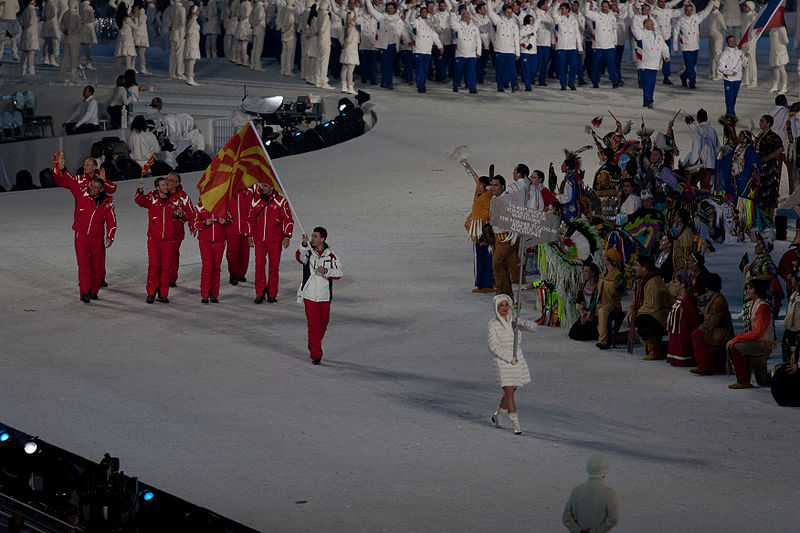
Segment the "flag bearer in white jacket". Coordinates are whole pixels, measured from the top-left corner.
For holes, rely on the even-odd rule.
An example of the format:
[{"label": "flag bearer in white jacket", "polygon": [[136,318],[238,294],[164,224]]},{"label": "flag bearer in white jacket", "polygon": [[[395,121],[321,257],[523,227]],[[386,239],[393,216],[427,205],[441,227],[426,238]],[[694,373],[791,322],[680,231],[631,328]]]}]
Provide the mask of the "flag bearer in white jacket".
[{"label": "flag bearer in white jacket", "polygon": [[583,45],[579,30],[577,18],[570,14],[570,8],[568,4],[562,3],[551,8],[551,16],[554,22],[554,42],[556,50],[557,67],[562,91],[569,86],[570,90],[575,90],[575,80],[579,66],[579,55],[583,55]]},{"label": "flag bearer in white jacket", "polygon": [[661,65],[661,60],[670,61],[670,56],[669,49],[660,33],[656,29],[653,20],[648,18],[644,20],[643,29],[631,28],[635,38],[641,45],[642,57],[639,64],[642,75],[643,106],[653,109],[653,95],[658,71]]},{"label": "flag bearer in white jacket", "polygon": [[727,45],[720,55],[717,66],[718,73],[724,77],[724,85],[726,108],[726,115],[735,116],[735,105],[742,79],[742,75],[747,63],[748,59],[743,51],[736,46],[735,36],[729,35],[726,40]]},{"label": "flag bearer in white jacket", "polygon": [[498,92],[504,92],[505,88],[510,85],[513,92],[517,92],[519,88],[517,81],[515,62],[520,57],[520,39],[519,28],[511,6],[507,4],[502,5],[502,15],[498,15],[496,11],[500,9],[500,2],[496,0],[489,3],[487,13],[494,27],[494,38],[493,42],[495,55],[496,79]]},{"label": "flag bearer in white jacket", "polygon": [[477,94],[476,77],[476,63],[482,52],[482,44],[480,32],[477,26],[471,23],[471,17],[465,6],[459,6],[460,16],[451,12],[450,24],[455,39],[456,49],[455,66],[453,80],[453,92],[458,92],[463,76],[470,94]]},{"label": "flag bearer in white jacket", "polygon": [[529,13],[524,16],[520,30],[520,69],[526,92],[532,91],[532,85],[538,71],[538,55],[537,36],[540,26],[539,22],[534,15]]},{"label": "flag bearer in white jacket", "polygon": [[411,15],[406,22],[407,26],[413,37],[414,53],[416,68],[416,77],[417,89],[419,93],[425,93],[427,76],[430,67],[431,55],[431,51],[435,45],[443,54],[443,46],[437,34],[429,24],[427,19],[428,15],[427,7],[423,5],[420,7],[418,16],[412,9]]},{"label": "flag bearer in white jacket", "polygon": [[321,343],[329,324],[331,302],[333,297],[333,281],[342,278],[341,266],[338,259],[326,242],[327,238],[327,230],[322,227],[315,227],[310,238],[307,234],[302,234],[302,243],[296,253],[296,260],[303,265],[303,277],[298,293],[298,300],[303,302],[308,324],[308,346],[312,364],[320,365],[323,354]]},{"label": "flag bearer in white jacket", "polygon": [[[493,355],[500,384],[503,390],[503,395],[497,409],[492,417],[495,427],[502,428],[502,416],[507,414],[511,420],[514,428],[514,434],[522,434],[514,397],[517,387],[523,386],[531,382],[530,372],[521,348],[521,332],[518,331],[515,339],[515,330],[524,329],[531,331],[536,331],[536,323],[519,318],[513,318],[513,301],[507,294],[499,294],[493,298],[493,304],[495,316],[488,322],[488,346]],[[514,350],[515,340],[517,348],[515,356]]]},{"label": "flag bearer in white jacket", "polygon": [[699,25],[710,15],[712,10],[718,9],[715,0],[710,0],[705,9],[699,13],[695,13],[694,5],[690,3],[684,3],[684,13],[678,20],[673,30],[673,51],[677,54],[679,43],[684,61],[684,70],[680,76],[683,87],[689,86],[693,90],[696,86],[696,74],[695,70],[700,44],[700,32]]},{"label": "flag bearer in white jacket", "polygon": [[615,57],[616,53],[617,31],[617,15],[610,10],[610,1],[602,0],[599,12],[596,8],[595,3],[591,0],[584,4],[584,16],[592,24],[593,36],[591,75],[592,84],[594,88],[599,87],[600,76],[603,68],[607,70],[609,78],[614,88],[619,87],[619,74],[616,69]]},{"label": "flag bearer in white jacket", "polygon": [[[672,36],[672,20],[680,16],[682,11],[672,8],[683,0],[673,0],[669,2],[666,0],[657,0],[657,4],[651,8],[651,18],[653,18],[660,33],[671,50],[673,45]],[[671,62],[664,61],[662,65],[663,84],[668,85],[673,85],[669,78],[671,75]]]}]

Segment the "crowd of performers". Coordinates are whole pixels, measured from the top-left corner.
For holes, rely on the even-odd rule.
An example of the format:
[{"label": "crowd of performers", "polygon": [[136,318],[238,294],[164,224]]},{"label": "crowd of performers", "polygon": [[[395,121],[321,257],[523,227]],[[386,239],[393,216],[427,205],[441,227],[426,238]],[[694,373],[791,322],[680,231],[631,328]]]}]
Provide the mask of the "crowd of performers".
[{"label": "crowd of performers", "polygon": [[[169,288],[177,286],[180,248],[187,230],[197,237],[202,263],[200,287],[202,305],[219,303],[222,257],[227,259],[230,285],[245,282],[252,248],[255,266],[255,304],[276,303],[279,286],[279,269],[282,250],[289,247],[295,222],[288,201],[271,184],[257,183],[239,192],[227,205],[226,213],[220,216],[206,209],[201,200],[195,205],[182,187],[180,176],[175,172],[155,178],[154,189],[146,193],[141,180],[133,201],[148,212],[146,303],[169,303]],[[113,197],[117,187],[91,157],[86,159],[82,169],[74,175],[67,170],[63,151],[54,155],[53,167],[55,182],[72,193],[75,201],[73,229],[77,262],[80,301],[88,304],[98,299],[101,288],[106,286],[106,251],[114,242],[117,226]],[[312,363],[319,364],[322,356],[321,342],[328,325],[333,281],[342,278],[341,264],[327,243],[327,229],[316,226],[310,236],[304,234],[295,255],[303,270],[302,282],[297,292],[298,303],[303,301],[308,321],[309,349]]]},{"label": "crowd of performers", "polygon": [[[772,258],[775,223],[783,214],[797,219],[792,208],[798,203],[793,182],[789,199],[777,205],[782,163],[787,165],[787,175],[796,180],[793,148],[785,158],[779,129],[793,142],[794,114],[780,95],[773,110],[761,117],[758,131],[736,130],[736,117],[721,117],[724,133],[721,143],[704,110],[684,119],[693,136],[692,151],[681,159],[675,140],[675,116],[658,135],[643,124],[636,139],[628,136],[632,128],[617,121],[615,130],[603,136],[597,132],[603,120],[596,118],[586,129],[596,143],[565,154],[559,178],[551,162],[546,185],[545,172],[520,163],[513,168],[513,181],[499,175],[479,176],[466,161],[462,162],[476,184],[472,210],[464,226],[475,245],[476,293],[491,292],[513,299],[513,283],[537,292],[541,313],[537,325],[562,326],[573,340],[594,342],[601,351],[627,344],[630,351],[641,340],[645,360],[664,360],[700,376],[735,370],[737,380],[730,389],[751,388],[751,373],[759,386],[769,386],[773,378],[766,363],[776,346],[775,325],[785,294],[789,294],[782,348],[784,365],[773,372],[782,379],[800,378],[797,372],[800,320],[797,289],[800,264],[800,236],[776,266]],[[558,214],[562,220],[561,239],[550,243],[532,245],[516,234],[490,224],[492,198],[525,189],[528,207]],[[748,240],[753,243],[752,258],[743,258],[743,331],[736,334],[720,276],[707,270],[704,257],[718,246]],[[579,153],[596,147],[599,166],[589,187]],[[504,386],[504,399],[495,418],[503,414],[510,399],[505,386],[522,386],[528,378],[518,376]],[[495,301],[494,329],[503,332],[500,300]],[[511,357],[493,348],[499,366]],[[800,386],[795,381],[792,401],[800,405]],[[490,348],[502,337],[490,327]],[[622,301],[627,292],[633,299],[628,309],[623,309]],[[540,274],[540,280],[529,282],[524,278]]]}]

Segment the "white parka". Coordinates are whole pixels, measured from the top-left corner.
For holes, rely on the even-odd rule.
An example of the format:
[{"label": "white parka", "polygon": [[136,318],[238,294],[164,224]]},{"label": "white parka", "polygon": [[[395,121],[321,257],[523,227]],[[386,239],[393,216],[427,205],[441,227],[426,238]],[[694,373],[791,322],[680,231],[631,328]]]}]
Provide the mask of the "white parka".
[{"label": "white parka", "polygon": [[552,18],[547,10],[544,10],[537,7],[534,13],[534,18],[538,20],[539,26],[537,33],[537,46],[542,46],[551,47],[553,40],[553,35],[554,23]]},{"label": "white parka", "polygon": [[718,60],[717,71],[723,75],[726,81],[740,81],[742,78],[743,71],[747,63],[747,58],[742,50],[736,47],[730,47],[726,46],[723,50]]},{"label": "white parka", "polygon": [[681,16],[682,10],[672,8],[683,0],[673,0],[667,3],[665,8],[661,8],[657,6],[651,7],[650,17],[655,21],[660,32],[665,41],[672,38],[672,20]]},{"label": "white parka", "polygon": [[423,54],[431,54],[432,49],[435,45],[438,48],[443,48],[442,44],[437,34],[430,26],[427,19],[422,19],[417,16],[417,12],[413,12],[407,23],[407,25],[414,39],[413,46],[413,52]]},{"label": "white parka", "polygon": [[657,70],[660,68],[662,59],[669,59],[670,55],[669,48],[660,33],[657,30],[649,31],[645,29],[632,28],[632,32],[637,41],[641,43],[641,57],[638,68],[644,70]]},{"label": "white parka", "polygon": [[604,13],[599,10],[589,8],[589,2],[584,3],[584,17],[592,24],[592,32],[594,36],[593,49],[602,49],[602,50],[615,48],[617,40],[617,14],[611,11]]},{"label": "white parka", "polygon": [[678,52],[679,43],[681,48],[685,52],[699,50],[700,42],[700,33],[699,26],[710,14],[712,10],[716,5],[715,1],[711,0],[703,11],[691,15],[687,17],[684,12],[678,20],[673,30],[673,51]]},{"label": "white parka", "polygon": [[[299,247],[296,252],[296,258],[303,266],[303,277],[297,295],[299,303],[304,299],[316,302],[326,302],[332,300],[332,281],[340,279],[342,275],[341,265],[337,257],[325,243],[321,254],[309,245]],[[317,268],[321,266],[325,269],[324,273],[320,273]]]},{"label": "white parka", "polygon": [[520,29],[520,44],[521,54],[530,55],[537,55],[537,35],[540,28],[539,20],[533,18],[533,24],[527,25],[523,25]]},{"label": "white parka", "polygon": [[495,53],[510,53],[519,56],[520,52],[520,42],[519,27],[515,17],[507,18],[503,15],[498,15],[494,10],[496,6],[499,2],[494,2],[488,6],[487,13],[494,27],[494,37],[493,42]]},{"label": "white parka", "polygon": [[366,3],[367,9],[372,17],[377,21],[377,37],[376,48],[383,50],[387,49],[390,44],[398,45],[403,24],[401,15],[397,11],[390,15],[388,13],[379,11],[373,6],[372,2],[368,0]]},{"label": "white parka", "polygon": [[550,14],[554,22],[553,42],[556,46],[556,50],[573,50],[577,49],[579,52],[583,52],[583,40],[580,35],[580,31],[578,18],[571,13],[565,16],[560,14],[558,10],[558,4],[554,3],[555,9],[551,8]]},{"label": "white parka", "polygon": [[450,20],[451,28],[453,33],[456,46],[456,57],[469,58],[476,58],[482,54],[482,43],[479,29],[475,24],[462,21],[458,15],[452,12]]},{"label": "white parka", "polygon": [[[495,315],[488,323],[488,346],[494,357],[501,386],[523,386],[531,382],[530,372],[521,348],[521,331],[517,336],[517,360],[514,362],[514,330],[511,320],[504,319],[497,310],[498,304],[502,301],[508,301],[510,306],[509,315],[513,312],[513,304],[507,295],[502,294],[493,298]],[[535,332],[536,324],[519,318],[517,324],[519,328]]]}]

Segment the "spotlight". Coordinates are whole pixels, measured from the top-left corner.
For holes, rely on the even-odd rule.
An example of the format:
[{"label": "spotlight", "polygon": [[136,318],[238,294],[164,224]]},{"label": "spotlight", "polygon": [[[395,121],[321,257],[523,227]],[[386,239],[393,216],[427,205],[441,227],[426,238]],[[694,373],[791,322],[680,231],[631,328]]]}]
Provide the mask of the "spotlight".
[{"label": "spotlight", "polygon": [[10,439],[10,435],[7,431],[4,431],[0,432],[0,442],[5,442],[9,440]]},{"label": "spotlight", "polygon": [[367,93],[361,90],[359,90],[356,96],[356,100],[359,107],[360,107],[365,103],[370,100],[371,96]]},{"label": "spotlight", "polygon": [[155,496],[153,492],[151,491],[145,491],[142,496],[142,497],[144,501],[148,501],[152,500]]},{"label": "spotlight", "polygon": [[35,453],[36,453],[39,448],[37,443],[32,440],[27,442],[24,446],[24,450],[26,454],[31,455]]},{"label": "spotlight", "polygon": [[[345,112],[351,110],[355,108],[355,106],[351,100],[347,98],[340,98],[338,105],[338,110],[340,113]],[[367,100],[370,98],[367,94]],[[358,92],[361,93],[361,91]]]}]

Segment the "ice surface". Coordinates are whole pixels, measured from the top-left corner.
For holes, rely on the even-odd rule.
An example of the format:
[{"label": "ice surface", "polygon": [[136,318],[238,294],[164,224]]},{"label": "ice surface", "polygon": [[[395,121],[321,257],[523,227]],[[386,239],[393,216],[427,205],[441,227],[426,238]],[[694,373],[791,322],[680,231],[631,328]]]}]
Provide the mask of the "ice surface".
[{"label": "ice surface", "polygon": [[[300,231],[283,257],[279,304],[254,306],[252,261],[247,283],[234,287],[224,281],[219,305],[199,304],[200,257],[195,239],[188,235],[182,247],[180,277],[168,304],[145,305],[146,216],[132,201],[136,182],[122,182],[115,196],[120,231],[107,257],[109,286],[91,306],[79,302],[71,231],[72,197],[63,189],[0,195],[0,269],[2,325],[0,332],[0,421],[96,460],[106,451],[120,457],[124,472],[262,531],[370,532],[561,531],[560,515],[571,487],[585,480],[585,462],[592,453],[605,453],[611,466],[607,481],[619,494],[622,532],[785,531],[797,524],[797,448],[800,411],[776,406],[767,389],[729,391],[730,376],[698,377],[660,362],[646,362],[621,350],[599,352],[592,344],[567,341],[559,329],[541,328],[523,343],[534,381],[516,393],[524,437],[493,428],[489,419],[501,395],[486,344],[486,323],[493,315],[490,295],[473,294],[471,249],[463,228],[473,193],[473,182],[447,157],[456,145],[469,144],[471,164],[480,171],[492,163],[507,178],[518,161],[542,169],[564,157],[562,150],[590,143],[582,129],[593,116],[614,114],[662,130],[677,109],[705,107],[714,118],[724,111],[722,83],[700,77],[697,91],[656,86],[655,110],[644,109],[626,56],[626,87],[561,93],[554,83],[529,93],[498,94],[485,84],[476,97],[434,85],[423,98],[407,85],[390,92],[367,86],[380,119],[371,133],[340,146],[276,161],[277,167],[306,232],[319,224],[328,228],[330,246],[341,258],[345,277],[337,283],[323,366],[309,365],[303,309],[293,299],[302,272],[293,257]],[[174,100],[237,93],[245,82],[251,94],[295,96],[309,91],[304,83],[279,77],[272,62],[264,75],[219,61],[198,63],[196,89],[164,79],[165,64],[153,61],[161,76],[141,77]],[[709,269],[722,273],[725,291],[736,313],[741,304],[741,277],[735,265],[751,244],[724,248],[708,257]],[[762,89],[742,89],[737,109],[745,122],[769,110],[773,99],[764,89],[769,68],[761,61]],[[100,82],[112,86],[111,58],[98,58]],[[687,127],[676,125],[677,141],[685,153],[692,139]],[[590,176],[598,165],[591,151],[583,155]],[[42,67],[40,80],[51,84],[56,71]],[[183,177],[194,198],[196,174]],[[524,315],[534,314],[526,294]],[[52,97],[64,89],[49,85]],[[42,154],[43,168],[52,154]]]}]

